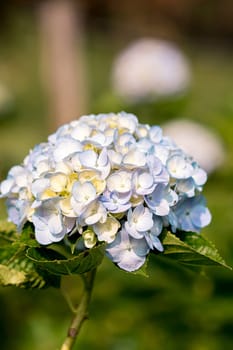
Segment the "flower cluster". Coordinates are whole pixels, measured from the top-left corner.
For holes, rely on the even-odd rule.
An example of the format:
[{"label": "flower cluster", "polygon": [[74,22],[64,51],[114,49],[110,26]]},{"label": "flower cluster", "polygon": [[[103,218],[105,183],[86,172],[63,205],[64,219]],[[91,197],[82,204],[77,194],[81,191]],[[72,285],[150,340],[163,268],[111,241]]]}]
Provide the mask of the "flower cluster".
[{"label": "flower cluster", "polygon": [[191,75],[189,64],[186,57],[178,47],[173,43],[163,40],[148,38],[141,38],[128,45],[116,58],[113,65],[112,78],[113,88],[118,95],[129,102],[144,100],[150,101],[155,99],[162,98],[184,93],[190,85]]},{"label": "flower cluster", "polygon": [[193,159],[185,154],[168,138],[164,137],[160,127],[140,124],[134,115],[122,112],[118,114],[104,114],[84,116],[77,120],[63,126],[48,138],[48,142],[37,145],[24,160],[22,165],[15,166],[9,171],[7,179],[1,183],[1,196],[7,198],[9,219],[17,225],[20,231],[27,221],[32,222],[35,228],[35,238],[40,244],[45,245],[63,240],[66,235],[70,236],[76,231],[83,239],[84,249],[93,247],[100,242],[106,242],[106,255],[121,268],[128,271],[138,270],[143,264],[150,250],[164,251],[159,236],[165,226],[174,232],[178,230],[199,232],[201,228],[209,224],[211,216],[200,193],[206,180],[206,174]]},{"label": "flower cluster", "polygon": [[199,164],[208,174],[212,173],[222,166],[225,160],[226,156],[226,152],[224,148],[223,143],[219,135],[216,134],[208,128],[201,124],[196,122],[185,119],[177,119],[168,122],[162,125],[163,130],[165,134],[173,139],[178,145],[182,145],[182,149],[187,153],[192,155]]}]

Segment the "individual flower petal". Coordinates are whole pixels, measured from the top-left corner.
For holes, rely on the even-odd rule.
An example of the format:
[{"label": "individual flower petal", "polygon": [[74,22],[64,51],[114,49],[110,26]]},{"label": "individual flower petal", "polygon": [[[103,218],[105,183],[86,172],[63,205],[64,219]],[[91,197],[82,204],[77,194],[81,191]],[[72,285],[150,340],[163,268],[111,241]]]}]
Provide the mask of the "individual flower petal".
[{"label": "individual flower petal", "polygon": [[127,152],[123,158],[123,164],[128,168],[142,167],[146,165],[146,158],[145,154],[136,149],[133,149],[128,152]]},{"label": "individual flower petal", "polygon": [[51,190],[57,193],[59,193],[63,191],[65,191],[66,187],[68,183],[68,178],[65,174],[59,173],[55,173],[55,174],[51,176],[49,180],[50,180],[50,186]]},{"label": "individual flower petal", "polygon": [[86,124],[81,122],[76,125],[71,132],[71,137],[81,142],[82,141],[89,137],[91,132],[91,128]]},{"label": "individual flower petal", "polygon": [[22,228],[26,222],[31,216],[31,214],[33,211],[33,209],[31,209],[31,202],[27,200],[18,200],[13,198],[9,198],[7,201],[8,213],[9,218],[11,222],[12,222],[16,225],[19,232],[23,229]]},{"label": "individual flower petal", "polygon": [[78,222],[82,225],[80,226],[92,225],[96,224],[98,222],[102,223],[106,221],[107,216],[107,212],[104,206],[101,202],[97,201],[94,201],[90,203],[80,215],[78,219]]},{"label": "individual flower petal", "polygon": [[112,168],[113,168],[117,167],[116,168],[120,167],[123,157],[122,154],[113,150],[108,150],[108,155],[110,162],[112,166]]},{"label": "individual flower petal", "polygon": [[144,232],[145,232],[151,229],[153,225],[152,213],[150,212],[148,208],[144,207],[143,205],[139,205],[132,211],[131,209],[128,211],[127,220],[125,223],[125,228],[128,233],[133,237],[138,239],[144,237]]},{"label": "individual flower petal", "polygon": [[152,194],[145,196],[145,201],[150,209],[151,209],[153,213],[159,216],[163,216],[168,215],[170,210],[170,206],[171,206],[175,205],[178,200],[177,194],[166,186],[162,184],[158,184]]},{"label": "individual flower petal", "polygon": [[111,192],[115,191],[121,193],[126,193],[132,190],[132,185],[131,180],[132,176],[130,172],[124,171],[118,171],[109,176],[107,180],[107,186],[109,191]]},{"label": "individual flower petal", "polygon": [[[32,182],[31,189],[32,193],[36,199],[41,199],[41,197],[46,190],[49,189],[50,182],[48,178],[42,178],[44,177],[36,179]],[[53,194],[55,195],[54,191]],[[51,191],[52,193],[52,190]]]},{"label": "individual flower petal", "polygon": [[148,156],[147,159],[147,163],[149,167],[150,172],[152,175],[156,184],[162,183],[164,184],[168,184],[169,180],[169,175],[167,170],[164,166],[159,158],[155,156]]},{"label": "individual flower petal", "polygon": [[104,223],[96,222],[98,223],[94,224],[93,229],[97,236],[99,241],[104,241],[108,243],[110,243],[115,239],[118,229],[119,231],[120,225],[120,224],[118,220],[113,217],[108,217]]},{"label": "individual flower petal", "polygon": [[82,146],[80,142],[71,138],[72,137],[66,137],[68,138],[63,138],[59,139],[54,150],[53,154],[54,160],[55,162],[59,162],[63,160],[67,157],[77,152],[83,151],[82,150]]},{"label": "individual flower petal", "polygon": [[138,270],[144,264],[146,260],[146,256],[149,252],[149,248],[145,240],[146,239],[135,239],[130,237],[123,228],[118,234],[115,240],[107,246],[106,250],[107,256],[121,268],[125,270],[130,272]]},{"label": "individual flower petal", "polygon": [[145,124],[141,124],[139,123],[137,128],[135,132],[137,137],[140,138],[145,138],[147,137],[149,132],[150,126],[146,124],[145,126]]},{"label": "individual flower petal", "polygon": [[123,112],[119,113],[119,119],[118,117],[119,126],[120,128],[125,129],[130,133],[133,134],[135,131],[138,124],[138,121],[135,115],[128,113]]},{"label": "individual flower petal", "polygon": [[12,178],[8,178],[10,179],[7,179],[1,182],[0,186],[1,196],[2,197],[4,197],[8,195],[8,193],[9,195],[14,184],[14,179]]},{"label": "individual flower petal", "polygon": [[161,242],[158,237],[162,231],[163,227],[163,222],[161,218],[157,216],[154,215],[153,218],[153,225],[147,232],[146,231],[144,236],[150,249],[156,249],[161,252],[164,250],[164,249]]},{"label": "individual flower petal", "polygon": [[149,133],[149,138],[155,143],[159,143],[161,141],[162,137],[162,130],[161,128],[157,126],[154,126],[150,128]]},{"label": "individual flower petal", "polygon": [[65,217],[76,217],[77,213],[76,215],[72,207],[71,202],[71,197],[66,197],[68,198],[61,199],[59,202],[59,207],[62,213]]},{"label": "individual flower petal", "polygon": [[138,195],[144,195],[152,193],[156,185],[156,183],[154,183],[154,179],[153,177],[148,171],[138,170],[139,171],[135,171],[132,178],[133,186],[133,191]]},{"label": "individual flower petal", "polygon": [[189,179],[179,180],[176,183],[176,189],[179,194],[186,195],[188,197],[193,197],[195,194],[195,184],[192,178],[187,178]]},{"label": "individual flower petal", "polygon": [[81,165],[85,168],[91,168],[95,167],[97,160],[97,156],[98,156],[96,152],[92,150],[87,150],[79,153],[79,158]]},{"label": "individual flower petal", "polygon": [[203,197],[199,195],[199,196],[192,198],[188,198],[178,203],[176,207],[174,208],[174,212],[177,217],[178,223],[178,228],[185,231],[200,232],[200,229],[206,226],[210,223],[211,219],[211,215],[208,209],[205,205],[205,201]]},{"label": "individual flower petal", "polygon": [[108,211],[111,213],[120,213],[125,212],[132,206],[131,199],[131,192],[121,193],[113,191],[114,192],[106,191],[105,191],[103,195],[100,198],[100,200]]},{"label": "individual flower petal", "polygon": [[188,178],[192,176],[194,172],[194,170],[191,164],[185,159],[183,155],[178,155],[178,154],[170,157],[167,161],[167,168],[171,176],[178,179],[184,179]]},{"label": "individual flower petal", "polygon": [[96,192],[95,188],[91,182],[87,182],[81,183],[78,181],[74,183],[72,190],[72,195],[75,201],[86,204],[90,203],[90,202],[96,198]]},{"label": "individual flower petal", "polygon": [[202,169],[198,166],[195,163],[194,168],[194,172],[192,176],[192,178],[197,186],[201,186],[204,185],[207,180],[207,175],[206,171]]},{"label": "individual flower petal", "polygon": [[125,154],[136,145],[136,140],[132,134],[128,133],[126,133],[119,135],[115,135],[114,146],[115,144],[115,150],[123,155]]}]

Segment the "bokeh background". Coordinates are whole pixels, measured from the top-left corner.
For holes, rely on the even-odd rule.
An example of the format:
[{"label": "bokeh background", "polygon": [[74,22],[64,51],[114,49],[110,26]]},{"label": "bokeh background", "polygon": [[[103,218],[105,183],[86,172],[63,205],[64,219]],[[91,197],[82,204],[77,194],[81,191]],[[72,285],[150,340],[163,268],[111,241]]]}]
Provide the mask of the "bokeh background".
[{"label": "bokeh background", "polygon": [[[228,264],[233,265],[233,188],[232,184],[233,174],[233,8],[231,0],[125,0],[121,2],[116,0],[42,1],[14,1],[0,2],[0,180],[4,179],[10,167],[21,162],[30,149],[36,144],[46,140],[48,135],[60,125],[84,114],[125,110],[137,114],[142,123],[163,125],[180,119],[197,123],[214,136],[218,146],[202,143],[201,152],[208,150],[207,157],[215,161],[213,155],[220,146],[221,159],[213,163],[204,192],[213,216],[212,224],[202,232],[216,244]],[[156,349],[173,350],[230,350],[233,346],[233,282],[231,271],[214,268],[208,270],[207,277],[186,273],[179,267],[152,256],[149,263],[149,278],[124,273],[106,259],[99,269],[93,296],[90,320],[84,325],[75,348],[95,350],[152,350]],[[0,343],[3,350],[31,350],[58,349],[65,336],[71,315],[66,303],[58,290],[29,291],[12,288],[0,288]],[[190,80],[186,88],[167,96],[151,95],[142,99],[127,99],[114,89],[112,73],[116,58],[130,44],[141,38],[165,40],[179,48],[187,61],[190,71]],[[191,133],[185,129],[181,134],[200,146],[199,134],[191,127]],[[0,218],[6,218],[4,203],[1,199]],[[122,81],[128,77],[122,74]]]}]

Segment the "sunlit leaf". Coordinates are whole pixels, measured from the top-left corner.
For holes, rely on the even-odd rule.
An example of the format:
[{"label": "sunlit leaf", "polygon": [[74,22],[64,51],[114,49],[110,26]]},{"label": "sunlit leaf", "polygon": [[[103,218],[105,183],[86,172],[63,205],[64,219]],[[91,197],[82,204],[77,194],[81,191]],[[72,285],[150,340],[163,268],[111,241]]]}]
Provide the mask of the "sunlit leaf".
[{"label": "sunlit leaf", "polygon": [[162,241],[164,248],[164,255],[175,260],[180,263],[191,267],[192,266],[206,266],[210,265],[221,266],[228,268],[230,268],[225,262],[217,250],[214,245],[205,238],[199,234],[188,232],[184,232],[180,233],[180,238],[171,233],[167,232],[162,239]]},{"label": "sunlit leaf", "polygon": [[42,288],[51,286],[58,287],[60,283],[60,279],[56,276],[49,274],[49,273],[39,269],[26,255],[26,250],[30,247],[39,246],[35,239],[33,239],[34,234],[30,225],[26,225],[22,233],[20,234],[16,231],[16,227],[11,223],[0,221],[0,239],[1,243],[0,252],[0,284],[4,286],[14,286],[26,288]]},{"label": "sunlit leaf", "polygon": [[17,286],[19,286],[25,283],[26,279],[25,273],[21,271],[16,270],[0,264],[0,284],[6,286],[12,285]]},{"label": "sunlit leaf", "polygon": [[12,223],[8,222],[5,220],[0,220],[0,238],[1,246],[5,244],[9,244],[7,243],[12,242],[18,237],[18,233],[16,231],[16,226]]}]

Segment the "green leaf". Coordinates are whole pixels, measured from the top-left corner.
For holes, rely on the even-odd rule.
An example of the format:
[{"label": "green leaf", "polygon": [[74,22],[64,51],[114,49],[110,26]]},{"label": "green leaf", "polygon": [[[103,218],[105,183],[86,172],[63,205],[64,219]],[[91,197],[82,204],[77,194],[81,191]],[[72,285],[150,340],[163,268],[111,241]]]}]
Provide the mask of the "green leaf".
[{"label": "green leaf", "polygon": [[178,237],[171,233],[167,232],[162,239],[164,250],[163,254],[168,257],[174,259],[180,263],[187,266],[192,267],[201,267],[210,265],[221,266],[231,269],[225,262],[215,247],[214,244],[199,234],[190,232],[181,232]]},{"label": "green leaf", "polygon": [[12,285],[17,286],[19,286],[25,283],[26,279],[25,273],[21,271],[16,270],[0,264],[0,284],[6,286]]},{"label": "green leaf", "polygon": [[59,287],[60,282],[60,278],[39,269],[31,260],[26,257],[26,250],[30,247],[38,246],[38,244],[34,238],[34,234],[30,225],[26,225],[25,228],[21,234],[17,233],[15,225],[0,220],[0,240],[1,244],[0,251],[0,284],[3,286],[14,286],[26,288],[42,288],[52,286]]},{"label": "green leaf", "polygon": [[64,275],[81,274],[91,270],[97,267],[102,261],[104,255],[104,251],[103,246],[105,245],[102,245],[89,249],[76,255],[72,255],[69,257],[64,257],[64,255],[47,248],[29,248],[26,253],[27,257],[33,261],[37,265],[51,273],[57,275]]},{"label": "green leaf", "polygon": [[43,288],[51,286],[59,287],[60,281],[55,275],[55,277],[45,273],[44,271],[40,271],[36,265],[34,265],[32,261],[26,257],[24,249],[14,247],[13,246],[5,247],[0,249],[0,284],[4,286],[13,285],[24,288]]},{"label": "green leaf", "polygon": [[24,227],[21,233],[17,233],[17,239],[12,243],[16,246],[25,247],[40,247],[40,244],[36,241],[35,236],[34,230],[32,224],[28,223],[24,226]]},{"label": "green leaf", "polygon": [[137,270],[133,272],[136,275],[140,275],[144,277],[148,277],[147,278],[149,277],[148,270],[148,265],[149,255],[148,255],[144,264]]},{"label": "green leaf", "polygon": [[13,242],[17,238],[19,234],[16,231],[16,226],[12,223],[8,222],[4,220],[0,220],[0,242],[1,246],[6,245],[4,244],[9,244],[9,242]]}]

